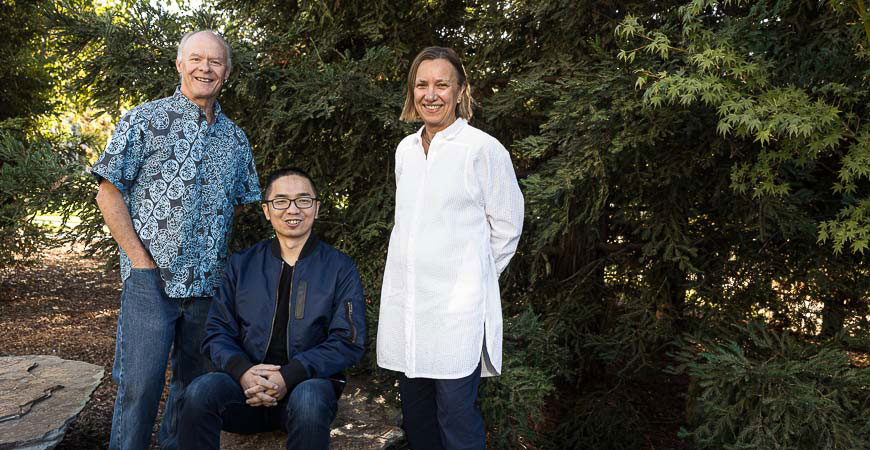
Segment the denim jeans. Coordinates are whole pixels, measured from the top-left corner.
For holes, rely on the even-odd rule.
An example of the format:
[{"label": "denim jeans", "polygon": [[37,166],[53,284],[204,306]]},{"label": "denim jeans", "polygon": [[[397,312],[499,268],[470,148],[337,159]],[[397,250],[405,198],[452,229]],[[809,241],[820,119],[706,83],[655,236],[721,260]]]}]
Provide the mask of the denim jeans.
[{"label": "denim jeans", "polygon": [[147,449],[150,443],[152,429],[164,385],[167,357],[171,356],[172,373],[169,396],[165,407],[158,438],[161,449],[176,449],[175,436],[178,404],[185,386],[198,376],[209,371],[211,365],[208,359],[200,353],[199,348],[205,334],[204,326],[210,305],[210,299],[201,297],[183,298],[169,298],[165,293],[158,269],[133,269],[123,285],[112,376],[118,387],[114,408],[109,448],[126,450]]},{"label": "denim jeans", "polygon": [[407,378],[404,374],[400,374],[400,386],[401,404],[404,428],[411,450],[438,450],[442,449],[455,450],[468,449],[485,450],[485,427],[479,407],[476,403],[480,378],[480,365],[472,374],[460,379]]},{"label": "denim jeans", "polygon": [[203,450],[220,448],[220,430],[243,434],[282,430],[288,432],[286,448],[296,450],[321,450],[329,448],[330,426],[337,413],[337,398],[331,382],[327,379],[319,378],[308,379],[299,384],[273,407],[258,406],[254,407],[245,404],[246,398],[239,383],[225,372],[212,372],[197,378],[186,390],[182,403],[178,434],[179,448]]}]

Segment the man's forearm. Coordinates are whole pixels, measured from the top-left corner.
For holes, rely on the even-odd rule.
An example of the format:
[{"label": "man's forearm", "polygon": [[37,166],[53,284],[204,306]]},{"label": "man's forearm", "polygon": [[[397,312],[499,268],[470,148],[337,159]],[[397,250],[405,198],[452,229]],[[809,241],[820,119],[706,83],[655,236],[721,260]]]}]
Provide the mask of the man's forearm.
[{"label": "man's forearm", "polygon": [[110,181],[102,180],[100,185],[96,200],[108,228],[113,237],[119,245],[130,258],[133,267],[142,268],[157,267],[150,255],[144,247],[133,227],[131,216],[120,192]]}]

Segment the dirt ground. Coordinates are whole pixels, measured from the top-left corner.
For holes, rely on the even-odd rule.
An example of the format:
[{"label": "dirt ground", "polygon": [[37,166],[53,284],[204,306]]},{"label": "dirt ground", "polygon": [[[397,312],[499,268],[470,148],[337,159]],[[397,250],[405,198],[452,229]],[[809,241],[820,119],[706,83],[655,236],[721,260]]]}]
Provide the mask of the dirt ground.
[{"label": "dirt ground", "polygon": [[107,448],[115,391],[110,375],[114,351],[115,332],[120,296],[120,280],[117,271],[104,272],[101,262],[83,257],[64,248],[47,251],[42,259],[30,266],[0,271],[0,348],[0,355],[19,355],[42,354],[83,361],[103,366],[106,374],[77,420],[70,427],[58,449],[96,449]]}]

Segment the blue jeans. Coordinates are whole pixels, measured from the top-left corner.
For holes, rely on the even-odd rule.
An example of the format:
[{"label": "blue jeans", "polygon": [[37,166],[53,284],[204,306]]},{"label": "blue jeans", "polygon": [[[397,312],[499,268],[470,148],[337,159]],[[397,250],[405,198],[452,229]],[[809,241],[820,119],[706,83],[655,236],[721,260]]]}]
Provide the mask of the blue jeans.
[{"label": "blue jeans", "polygon": [[246,434],[282,430],[288,432],[286,448],[297,450],[321,450],[329,448],[330,426],[337,413],[337,399],[332,384],[328,379],[318,378],[309,379],[299,384],[273,407],[258,406],[254,407],[245,404],[246,398],[239,383],[225,372],[212,372],[197,378],[185,391],[179,424],[178,439],[181,449],[220,449],[220,430]]},{"label": "blue jeans", "polygon": [[400,375],[400,385],[401,405],[403,416],[403,427],[411,450],[459,450],[464,449],[485,450],[485,425],[479,408],[476,403],[480,378],[480,365],[472,374],[460,379],[407,378],[404,374]]},{"label": "blue jeans", "polygon": [[170,298],[166,296],[158,269],[133,269],[123,285],[117,330],[115,354],[112,376],[118,387],[114,408],[109,448],[127,450],[148,449],[151,439],[151,433],[164,385],[168,356],[171,356],[172,373],[169,396],[165,407],[158,438],[161,449],[174,449],[178,403],[184,389],[191,381],[211,368],[209,360],[198,350],[205,334],[205,324],[211,300],[203,297],[181,298]]}]

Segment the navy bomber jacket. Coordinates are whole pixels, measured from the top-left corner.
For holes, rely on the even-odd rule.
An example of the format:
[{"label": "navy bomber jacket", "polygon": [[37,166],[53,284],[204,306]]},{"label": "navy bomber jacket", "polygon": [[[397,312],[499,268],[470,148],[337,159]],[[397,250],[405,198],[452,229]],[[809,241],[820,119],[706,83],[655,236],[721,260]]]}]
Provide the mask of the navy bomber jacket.
[{"label": "navy bomber jacket", "polygon": [[238,381],[249,368],[264,361],[275,327],[287,326],[288,364],[280,369],[290,392],[295,385],[308,378],[331,378],[362,359],[365,339],[365,301],[358,271],[351,258],[318,239],[312,233],[306,243],[293,269],[290,291],[288,324],[275,323],[282,263],[278,239],[265,240],[229,258],[223,281],[215,292],[206,325],[206,336],[202,344],[202,352],[210,357],[218,369],[228,373]]}]

